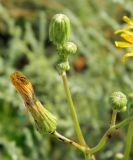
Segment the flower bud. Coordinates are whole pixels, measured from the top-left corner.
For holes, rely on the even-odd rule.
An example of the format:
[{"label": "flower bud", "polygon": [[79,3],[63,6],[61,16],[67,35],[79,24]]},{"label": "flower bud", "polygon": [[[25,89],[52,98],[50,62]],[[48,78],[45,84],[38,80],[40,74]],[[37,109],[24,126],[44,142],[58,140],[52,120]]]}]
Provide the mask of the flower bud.
[{"label": "flower bud", "polygon": [[110,102],[112,106],[113,109],[119,112],[126,111],[127,100],[126,95],[119,91],[117,92],[112,93],[112,95],[110,97]]},{"label": "flower bud", "polygon": [[117,153],[115,157],[115,160],[123,160],[124,157],[123,154],[119,153]]},{"label": "flower bud", "polygon": [[58,64],[57,65],[57,69],[60,74],[64,72],[64,71],[68,71],[70,68],[69,62],[67,61],[63,62],[62,62]]},{"label": "flower bud", "polygon": [[61,52],[62,55],[66,55],[66,56],[75,54],[77,50],[77,48],[76,44],[75,44],[71,42],[66,42],[63,46]]},{"label": "flower bud", "polygon": [[68,41],[70,33],[70,21],[68,17],[66,15],[62,14],[57,14],[54,16],[53,17],[50,24],[49,31],[49,35],[50,41],[51,41],[56,45],[62,45],[66,42]]}]

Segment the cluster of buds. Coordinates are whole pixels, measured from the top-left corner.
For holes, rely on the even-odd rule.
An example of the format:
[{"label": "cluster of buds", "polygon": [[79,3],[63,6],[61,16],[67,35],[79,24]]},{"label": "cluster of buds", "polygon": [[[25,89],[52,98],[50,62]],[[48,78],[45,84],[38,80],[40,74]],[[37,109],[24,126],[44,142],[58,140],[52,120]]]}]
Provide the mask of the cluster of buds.
[{"label": "cluster of buds", "polygon": [[68,17],[66,15],[62,14],[58,14],[54,15],[51,21],[49,29],[49,35],[50,41],[52,41],[55,46],[56,46],[58,51],[59,57],[60,62],[57,64],[57,68],[59,72],[60,73],[64,73],[62,72],[66,71],[70,69],[70,67],[68,59],[69,55],[73,55],[75,54],[77,50],[77,46],[72,42],[69,42],[70,30],[70,21]]}]

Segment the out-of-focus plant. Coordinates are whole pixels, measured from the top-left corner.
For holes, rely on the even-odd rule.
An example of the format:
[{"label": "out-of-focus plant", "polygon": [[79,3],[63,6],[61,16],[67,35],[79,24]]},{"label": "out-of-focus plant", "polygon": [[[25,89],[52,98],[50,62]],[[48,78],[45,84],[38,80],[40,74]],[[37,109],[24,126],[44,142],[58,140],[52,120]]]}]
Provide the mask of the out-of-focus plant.
[{"label": "out-of-focus plant", "polygon": [[[133,136],[132,132],[133,126],[133,115],[131,114],[126,118],[120,122],[116,124],[117,116],[117,112],[123,112],[127,111],[127,96],[121,92],[114,92],[110,97],[110,102],[113,110],[112,115],[111,122],[109,128],[102,137],[99,141],[97,145],[93,147],[89,147],[85,140],[81,130],[76,112],[75,106],[73,102],[70,90],[68,84],[66,71],[70,70],[69,60],[69,56],[75,54],[77,50],[77,46],[73,42],[69,42],[70,30],[70,20],[66,15],[62,14],[56,14],[52,19],[50,24],[49,31],[49,36],[51,40],[55,46],[58,52],[59,59],[57,65],[56,65],[58,72],[62,79],[64,85],[64,89],[69,108],[75,131],[76,135],[77,135],[78,143],[74,142],[74,141],[67,138],[57,132],[57,122],[55,116],[51,114],[48,110],[44,108],[36,96],[31,84],[27,78],[23,74],[19,72],[15,72],[11,74],[11,79],[13,84],[21,95],[24,101],[26,107],[33,117],[36,128],[41,134],[48,133],[52,135],[65,143],[69,144],[80,150],[84,155],[85,160],[94,160],[96,159],[94,154],[101,150],[105,145],[108,139],[110,139],[113,133],[117,130],[129,124],[127,135],[126,146],[124,156],[120,157],[117,154],[116,159],[128,160],[130,154]],[[130,114],[130,109],[128,111]],[[121,42],[117,42],[117,44]]]}]

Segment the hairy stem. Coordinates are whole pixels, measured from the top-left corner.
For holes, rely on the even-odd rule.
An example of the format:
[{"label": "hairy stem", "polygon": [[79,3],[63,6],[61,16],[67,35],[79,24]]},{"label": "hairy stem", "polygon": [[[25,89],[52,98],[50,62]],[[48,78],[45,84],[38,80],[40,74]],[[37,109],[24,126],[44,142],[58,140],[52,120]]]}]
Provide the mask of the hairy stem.
[{"label": "hairy stem", "polygon": [[52,134],[55,136],[55,137],[63,142],[73,146],[83,152],[87,151],[86,150],[86,147],[79,144],[75,142],[74,141],[67,138],[56,131]]},{"label": "hairy stem", "polygon": [[63,72],[61,76],[62,76],[62,78],[64,86],[66,96],[69,108],[73,122],[75,131],[77,135],[78,139],[80,143],[81,144],[85,146],[86,146],[86,144],[83,136],[82,133],[79,123],[76,112],[75,107],[73,103],[73,102],[70,91],[68,85],[67,79],[66,72]]},{"label": "hairy stem", "polygon": [[79,150],[84,153],[85,159],[86,160],[95,160],[95,159],[94,155],[90,155],[86,154],[86,150],[89,150],[89,148],[81,145],[68,138],[67,138],[56,131],[53,133],[51,134],[55,136],[54,137],[61,141],[74,147],[78,149]]},{"label": "hairy stem", "polygon": [[116,110],[113,110],[111,122],[110,127],[115,125],[116,122],[117,112]]},{"label": "hairy stem", "polygon": [[131,148],[132,147],[133,135],[133,122],[132,120],[129,124],[127,133],[126,142],[124,156],[124,160],[129,160]]}]

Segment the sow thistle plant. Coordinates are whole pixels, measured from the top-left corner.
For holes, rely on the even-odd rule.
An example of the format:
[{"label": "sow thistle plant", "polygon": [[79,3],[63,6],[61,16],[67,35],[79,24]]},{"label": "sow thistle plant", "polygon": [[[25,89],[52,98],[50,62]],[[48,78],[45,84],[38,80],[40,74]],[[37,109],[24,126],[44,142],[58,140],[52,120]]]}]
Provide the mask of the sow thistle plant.
[{"label": "sow thistle plant", "polygon": [[[70,20],[66,15],[62,14],[56,14],[52,19],[50,24],[49,31],[49,37],[51,41],[55,46],[58,52],[58,58],[59,60],[56,66],[58,72],[62,79],[67,100],[69,109],[73,123],[73,125],[77,139],[77,142],[65,137],[58,132],[58,122],[55,116],[49,111],[47,109],[45,105],[43,106],[35,94],[32,85],[26,76],[22,73],[17,71],[11,74],[11,80],[16,89],[22,97],[24,101],[25,106],[32,116],[34,120],[35,126],[39,133],[43,134],[45,133],[50,134],[63,142],[72,146],[76,148],[83,153],[85,160],[96,160],[95,153],[99,152],[105,145],[108,140],[115,131],[127,125],[129,126],[128,128],[127,137],[126,141],[124,154],[120,153],[117,154],[114,159],[117,160],[129,160],[132,143],[133,135],[133,114],[131,111],[133,108],[133,97],[131,93],[127,99],[126,95],[119,91],[112,93],[109,99],[110,103],[112,107],[112,116],[111,121],[109,127],[102,137],[99,141],[97,145],[91,148],[86,142],[79,124],[78,118],[76,113],[76,109],[73,102],[70,90],[68,84],[67,76],[66,71],[70,70],[69,57],[72,55],[76,54],[77,46],[73,42],[69,42],[70,30]],[[132,51],[133,36],[132,31],[128,31],[132,28],[133,23],[129,18],[123,18],[127,23],[132,25],[116,32],[121,33],[121,37],[122,37],[128,41],[128,43],[124,42],[116,42],[116,46],[123,47],[130,47]],[[117,123],[117,114],[121,112],[126,112],[124,111],[128,111],[128,117],[121,122]],[[124,59],[133,55],[133,53],[128,54],[124,55]]]}]

